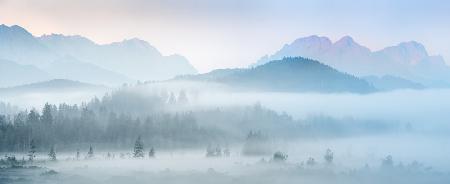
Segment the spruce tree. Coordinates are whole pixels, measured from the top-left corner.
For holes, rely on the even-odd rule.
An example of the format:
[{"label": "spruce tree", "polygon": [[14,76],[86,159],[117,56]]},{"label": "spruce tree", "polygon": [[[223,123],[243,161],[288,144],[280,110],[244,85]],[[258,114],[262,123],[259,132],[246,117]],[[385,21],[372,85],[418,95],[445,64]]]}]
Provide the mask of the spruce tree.
[{"label": "spruce tree", "polygon": [[77,148],[76,159],[77,160],[79,160],[80,156],[79,148],[78,150]]},{"label": "spruce tree", "polygon": [[48,155],[50,160],[52,161],[56,161],[56,153],[54,149],[54,146],[52,146]]},{"label": "spruce tree", "polygon": [[331,164],[333,162],[334,156],[333,152],[329,149],[327,149],[325,154],[324,157],[325,160],[327,164]]},{"label": "spruce tree", "polygon": [[29,161],[33,161],[36,156],[35,153],[36,155],[36,147],[34,139],[33,138],[30,142],[30,149],[28,154],[29,158]]},{"label": "spruce tree", "polygon": [[143,158],[144,156],[144,148],[143,143],[141,139],[141,136],[139,136],[136,141],[134,146],[134,150],[133,157],[136,158]]},{"label": "spruce tree", "polygon": [[149,157],[151,158],[155,157],[155,151],[153,147],[152,146],[149,152]]},{"label": "spruce tree", "polygon": [[94,157],[94,153],[93,148],[94,147],[90,146],[87,156],[88,159],[92,159]]},{"label": "spruce tree", "polygon": [[52,106],[50,104],[46,103],[44,106],[43,110],[42,111],[41,122],[47,125],[49,125],[53,123],[52,109]]},{"label": "spruce tree", "polygon": [[174,93],[172,92],[171,92],[167,102],[168,104],[173,105],[177,103],[177,101]]}]

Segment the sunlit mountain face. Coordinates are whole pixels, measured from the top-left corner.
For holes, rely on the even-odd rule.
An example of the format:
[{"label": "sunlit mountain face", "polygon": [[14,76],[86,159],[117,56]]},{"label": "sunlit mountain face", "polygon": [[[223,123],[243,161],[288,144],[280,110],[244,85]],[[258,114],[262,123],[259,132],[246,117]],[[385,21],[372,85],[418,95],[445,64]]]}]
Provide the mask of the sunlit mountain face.
[{"label": "sunlit mountain face", "polygon": [[291,43],[286,45],[278,51],[273,54],[261,58],[255,65],[263,64],[269,61],[291,56],[301,56],[319,60],[324,63],[343,71],[360,76],[376,75],[378,76],[389,75],[403,78],[424,84],[431,87],[437,87],[448,86],[450,69],[446,64],[443,57],[429,55],[424,46],[417,42],[413,41],[407,42],[403,42],[395,46],[391,46],[377,51],[372,51],[365,47],[357,43],[351,37],[346,36],[333,43],[328,37],[313,36],[300,38]]},{"label": "sunlit mountain face", "polygon": [[449,36],[450,3],[438,1],[335,1],[240,1],[236,0],[216,1],[191,0],[179,1],[100,1],[0,0],[0,184],[99,184],[145,184],[149,183],[168,184],[182,183],[193,184],[279,184],[294,183],[317,184],[435,184],[450,183],[450,95]]}]

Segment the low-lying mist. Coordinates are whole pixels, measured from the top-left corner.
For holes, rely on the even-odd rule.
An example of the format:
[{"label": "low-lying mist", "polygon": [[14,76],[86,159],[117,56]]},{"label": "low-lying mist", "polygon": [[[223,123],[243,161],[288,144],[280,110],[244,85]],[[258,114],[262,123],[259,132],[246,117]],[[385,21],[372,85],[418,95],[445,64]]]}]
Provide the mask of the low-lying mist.
[{"label": "low-lying mist", "polygon": [[[284,93],[236,90],[214,83],[174,82],[159,82],[126,86],[105,93],[53,93],[5,98],[1,100],[12,104],[1,108],[10,115],[0,116],[1,151],[5,156],[0,162],[0,182],[22,183],[150,183],[348,183],[441,183],[450,180],[450,151],[449,120],[450,90],[443,89],[427,90],[402,90],[365,94],[335,93]],[[331,155],[331,161],[326,157],[327,149]],[[28,161],[33,150],[33,161]],[[36,111],[30,110],[34,106]]]}]

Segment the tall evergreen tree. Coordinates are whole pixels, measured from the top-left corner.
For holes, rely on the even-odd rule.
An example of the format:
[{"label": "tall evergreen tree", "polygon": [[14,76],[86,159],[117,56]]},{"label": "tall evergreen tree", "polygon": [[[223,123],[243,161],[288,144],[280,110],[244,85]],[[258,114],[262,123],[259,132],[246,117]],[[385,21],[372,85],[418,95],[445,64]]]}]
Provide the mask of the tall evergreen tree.
[{"label": "tall evergreen tree", "polygon": [[33,161],[36,156],[36,145],[34,140],[33,138],[30,142],[30,149],[28,153],[29,159],[31,161]]},{"label": "tall evergreen tree", "polygon": [[329,149],[327,149],[325,154],[324,157],[325,160],[327,164],[331,164],[333,161],[334,157],[334,153]]},{"label": "tall evergreen tree", "polygon": [[168,104],[173,105],[177,103],[177,101],[174,93],[172,92],[171,92],[169,97],[167,101]]},{"label": "tall evergreen tree", "polygon": [[152,146],[149,152],[149,157],[151,158],[155,157],[155,151],[153,147]]},{"label": "tall evergreen tree", "polygon": [[141,135],[140,137],[139,135],[136,141],[134,146],[134,150],[133,157],[136,158],[143,158],[144,156],[144,148],[143,143],[141,139]]},{"label": "tall evergreen tree", "polygon": [[50,160],[52,161],[56,161],[57,160],[56,157],[56,153],[54,149],[54,145],[53,147],[52,145],[50,151],[48,155]]},{"label": "tall evergreen tree", "polygon": [[49,104],[47,102],[44,106],[44,107],[42,111],[41,122],[46,124],[49,125],[53,123],[52,108],[53,107]]},{"label": "tall evergreen tree", "polygon": [[92,145],[91,147],[90,145],[89,150],[86,157],[87,159],[91,159],[94,158],[94,153]]},{"label": "tall evergreen tree", "polygon": [[79,148],[78,150],[77,148],[76,159],[77,160],[79,160],[80,156]]}]

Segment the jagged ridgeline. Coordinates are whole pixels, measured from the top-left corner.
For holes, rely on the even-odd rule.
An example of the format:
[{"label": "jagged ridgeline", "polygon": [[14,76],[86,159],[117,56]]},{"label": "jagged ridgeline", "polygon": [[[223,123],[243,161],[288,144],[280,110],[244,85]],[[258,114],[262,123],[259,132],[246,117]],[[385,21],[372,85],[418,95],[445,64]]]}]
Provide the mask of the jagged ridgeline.
[{"label": "jagged ridgeline", "polygon": [[269,91],[280,92],[313,92],[336,93],[342,92],[365,93],[374,92],[375,88],[366,81],[346,73],[341,72],[321,63],[317,61],[301,57],[286,57],[280,60],[275,60],[253,68],[243,69],[227,69],[215,70],[209,73],[197,75],[184,76],[176,78],[178,80],[190,80],[214,82],[222,83],[241,90]]}]

